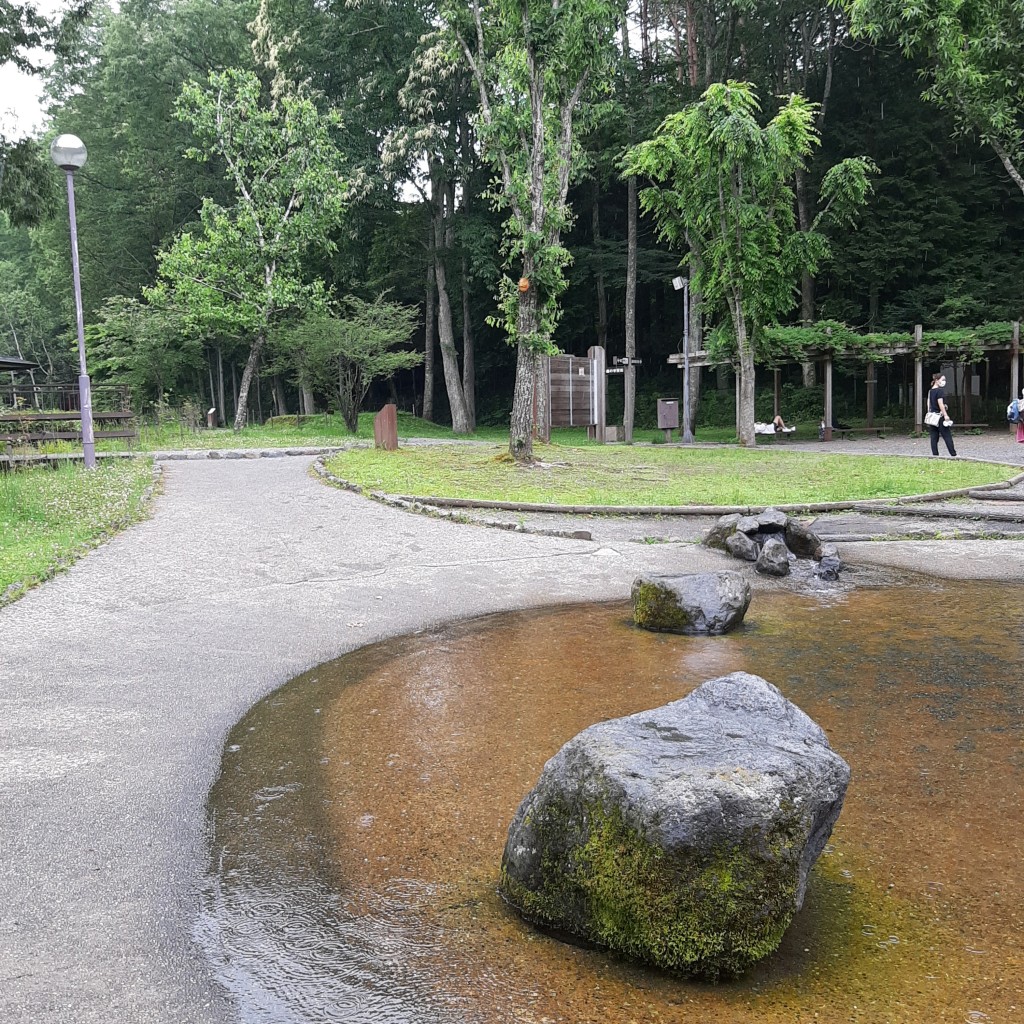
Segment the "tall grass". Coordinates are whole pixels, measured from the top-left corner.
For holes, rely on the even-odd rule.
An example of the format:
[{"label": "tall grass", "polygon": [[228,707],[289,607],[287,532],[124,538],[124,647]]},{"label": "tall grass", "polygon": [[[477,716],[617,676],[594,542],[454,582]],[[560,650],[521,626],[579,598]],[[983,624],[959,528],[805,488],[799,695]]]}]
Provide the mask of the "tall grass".
[{"label": "tall grass", "polygon": [[0,474],[0,603],[18,596],[27,588],[59,571],[99,540],[140,517],[140,498],[152,479],[152,465],[149,459],[101,460],[95,471],[87,471],[78,464],[63,464],[54,469],[39,466]]}]

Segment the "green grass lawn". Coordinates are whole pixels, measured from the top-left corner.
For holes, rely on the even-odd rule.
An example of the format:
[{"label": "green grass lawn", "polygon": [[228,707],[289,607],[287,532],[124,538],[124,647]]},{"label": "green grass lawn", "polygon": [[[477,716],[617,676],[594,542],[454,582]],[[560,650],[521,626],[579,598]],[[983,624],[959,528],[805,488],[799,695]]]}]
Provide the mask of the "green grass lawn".
[{"label": "green grass lawn", "polygon": [[118,459],[101,462],[95,471],[89,472],[79,465],[65,464],[56,469],[36,468],[0,473],[0,535],[4,539],[0,550],[0,602],[20,595],[23,590],[51,576],[100,539],[139,517],[141,495],[152,479],[152,465],[149,459]]},{"label": "green grass lawn", "polygon": [[[271,447],[318,447],[341,446],[357,440],[373,439],[373,413],[361,413],[357,434],[350,434],[338,415],[315,415],[297,423],[295,417],[278,417],[260,426],[249,426],[236,434],[231,428],[191,431],[174,422],[158,426],[142,425],[138,443],[131,447],[120,441],[97,442],[97,450],[110,452],[132,450],[153,451],[180,449],[235,449]],[[399,438],[455,439],[455,435],[449,427],[417,418],[407,413],[398,413]],[[585,446],[595,444],[587,439],[586,428],[555,428],[552,432],[553,443]],[[507,444],[509,429],[507,425],[481,427],[468,438]],[[635,441],[660,443],[663,436],[661,431],[650,429],[635,431]],[[734,438],[734,431],[719,427],[706,440],[729,440]],[[71,443],[53,443],[40,449],[54,452],[79,450]]]},{"label": "green grass lawn", "polygon": [[902,457],[877,457],[755,449],[704,449],[535,446],[540,464],[525,469],[507,460],[504,445],[406,447],[392,453],[369,448],[340,453],[327,461],[332,473],[365,488],[392,494],[543,503],[621,505],[761,505],[885,498],[971,486],[1005,479],[1013,473],[1008,467],[957,461]]}]

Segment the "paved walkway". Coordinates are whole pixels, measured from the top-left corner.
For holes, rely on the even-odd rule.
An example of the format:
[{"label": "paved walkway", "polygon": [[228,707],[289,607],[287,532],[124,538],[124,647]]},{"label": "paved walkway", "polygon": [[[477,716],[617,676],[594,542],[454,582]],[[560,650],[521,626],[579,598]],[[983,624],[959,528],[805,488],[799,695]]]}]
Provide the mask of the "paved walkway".
[{"label": "paved walkway", "polygon": [[[72,569],[0,612],[0,1018],[6,1024],[222,1024],[236,1019],[191,941],[206,863],[204,805],[229,728],[255,701],[304,669],[370,642],[464,616],[546,604],[625,597],[637,571],[686,571],[723,565],[725,557],[689,544],[638,544],[629,539],[572,540],[459,525],[382,506],[311,479],[308,458],[165,462],[165,492],[154,501],[153,517],[80,560]],[[1024,572],[1024,546],[1012,540],[973,544],[852,544],[842,549],[845,559],[917,568],[926,563],[952,575],[1014,579]]]}]

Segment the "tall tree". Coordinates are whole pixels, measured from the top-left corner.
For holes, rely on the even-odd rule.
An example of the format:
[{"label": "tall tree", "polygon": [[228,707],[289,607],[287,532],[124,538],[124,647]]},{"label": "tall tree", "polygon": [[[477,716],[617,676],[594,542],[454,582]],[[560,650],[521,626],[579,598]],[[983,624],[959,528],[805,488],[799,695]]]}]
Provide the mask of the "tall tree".
[{"label": "tall tree", "polygon": [[1024,193],[1024,0],[922,0],[911,5],[899,0],[847,0],[854,32],[875,41],[894,40],[906,55],[924,60],[928,85],[924,95],[951,113],[960,131],[977,135],[995,151],[1011,179]]},{"label": "tall tree", "polygon": [[191,309],[200,321],[215,322],[248,337],[249,350],[240,385],[234,428],[239,431],[246,423],[249,392],[269,330],[278,314],[304,305],[317,291],[303,277],[302,257],[312,248],[331,249],[331,234],[340,221],[346,199],[346,185],[342,178],[342,158],[330,135],[336,118],[321,115],[310,99],[290,93],[268,100],[256,75],[236,69],[210,74],[207,85],[186,84],[177,109],[178,117],[190,125],[200,145],[187,153],[194,159],[219,161],[235,192],[235,204],[228,209],[206,199],[201,212],[201,233],[184,232],[161,256],[160,268],[164,286],[174,291],[177,304]]},{"label": "tall tree", "polygon": [[498,289],[508,339],[517,346],[517,368],[510,427],[509,453],[519,462],[532,461],[539,358],[556,350],[551,336],[559,319],[559,298],[566,286],[565,271],[571,257],[562,244],[562,234],[572,219],[566,195],[580,156],[576,135],[585,102],[610,84],[614,63],[613,39],[622,9],[618,0],[497,0],[484,6],[482,0],[444,0],[439,11],[471,70],[479,98],[479,129],[485,157],[497,168],[498,180],[491,194],[497,206],[506,213],[504,251],[507,267],[518,269],[518,280],[503,275]]},{"label": "tall tree", "polygon": [[816,269],[830,249],[821,227],[830,220],[848,223],[869,192],[872,164],[864,158],[850,158],[832,167],[821,183],[821,194],[826,204],[809,232],[797,231],[792,180],[818,141],[813,124],[814,105],[794,94],[763,129],[758,122],[760,108],[755,90],[749,83],[733,82],[711,86],[700,101],[667,118],[653,139],[634,147],[627,160],[626,173],[643,174],[659,184],[641,192],[641,207],[656,218],[661,236],[674,246],[700,252],[700,262],[690,265],[695,285],[707,302],[727,307],[740,385],[737,427],[741,444],[754,446],[755,356],[759,330],[793,307],[793,286],[803,268]]}]

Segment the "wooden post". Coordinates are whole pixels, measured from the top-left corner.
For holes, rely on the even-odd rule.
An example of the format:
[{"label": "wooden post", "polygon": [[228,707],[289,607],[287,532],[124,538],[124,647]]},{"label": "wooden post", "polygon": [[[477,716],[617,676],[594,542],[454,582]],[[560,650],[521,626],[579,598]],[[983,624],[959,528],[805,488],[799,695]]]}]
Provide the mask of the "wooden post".
[{"label": "wooden post", "polygon": [[920,347],[923,340],[923,325],[916,325],[914,329],[915,361],[914,396],[914,424],[916,433],[923,433],[923,402],[924,398],[922,388],[923,358],[920,353]]},{"label": "wooden post", "polygon": [[876,368],[874,363],[869,361],[866,368],[866,423],[867,427],[873,427],[873,423],[875,408],[876,376]]},{"label": "wooden post", "polygon": [[971,421],[971,397],[973,378],[973,365],[965,359],[963,363],[962,377],[963,383],[962,420],[963,425],[969,425]]},{"label": "wooden post", "polygon": [[1020,322],[1016,320],[1013,324],[1013,330],[1011,348],[1010,377],[1010,402],[1020,397],[1019,355],[1020,343]]},{"label": "wooden post", "polygon": [[780,371],[777,367],[774,371],[774,411],[773,416],[780,416]]},{"label": "wooden post", "polygon": [[832,424],[833,420],[832,403],[832,391],[833,361],[830,353],[825,360],[825,370],[824,421],[825,425],[824,432],[824,441],[832,441]]}]

